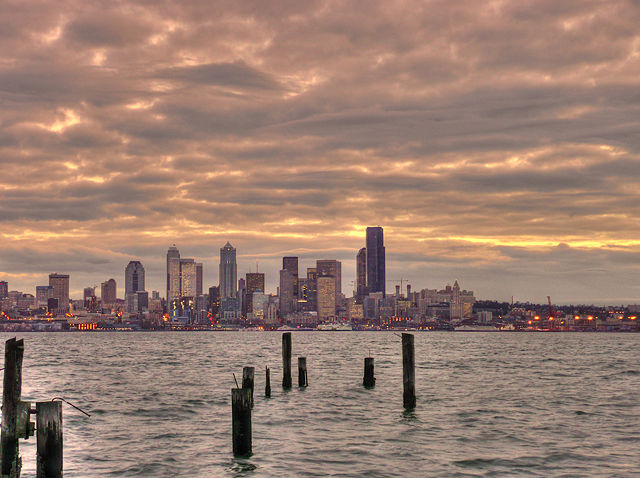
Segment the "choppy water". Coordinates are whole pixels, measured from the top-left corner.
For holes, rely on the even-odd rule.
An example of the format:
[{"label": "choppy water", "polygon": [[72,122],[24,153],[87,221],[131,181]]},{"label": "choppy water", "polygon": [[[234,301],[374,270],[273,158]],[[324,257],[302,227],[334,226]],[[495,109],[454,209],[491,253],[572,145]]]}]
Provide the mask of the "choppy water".
[{"label": "choppy water", "polygon": [[[403,411],[401,347],[399,336],[383,332],[293,332],[294,388],[288,392],[281,391],[281,333],[178,333],[39,333],[19,335],[25,339],[23,399],[36,401],[62,395],[92,413],[90,419],[69,407],[64,407],[65,477],[144,476],[158,477],[389,476],[640,476],[640,360],[639,334],[415,333],[418,408],[409,413]],[[231,449],[230,389],[234,386],[232,372],[240,377],[244,365],[256,366],[256,400],[253,416],[253,457],[235,461]],[[370,352],[375,358],[377,384],[373,390],[361,387],[363,360]],[[35,439],[21,443],[25,477],[35,476]],[[296,356],[307,356],[310,387],[302,390],[296,387]],[[264,365],[272,367],[272,398],[264,399]]]}]

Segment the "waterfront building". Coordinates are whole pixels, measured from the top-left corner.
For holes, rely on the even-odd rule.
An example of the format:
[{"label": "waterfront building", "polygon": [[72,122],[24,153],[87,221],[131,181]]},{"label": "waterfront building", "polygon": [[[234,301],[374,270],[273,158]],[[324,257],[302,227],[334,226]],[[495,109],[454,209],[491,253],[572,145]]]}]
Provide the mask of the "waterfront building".
[{"label": "waterfront building", "polygon": [[367,294],[367,248],[361,248],[356,257],[356,291],[355,295],[357,303],[361,304],[364,298]]},{"label": "waterfront building", "polygon": [[115,280],[112,278],[101,283],[101,299],[102,307],[110,306],[116,303],[117,289]]},{"label": "waterfront building", "polygon": [[368,292],[382,292],[384,297],[386,291],[385,250],[383,236],[383,227],[367,227],[366,234],[366,274],[367,276],[366,285]]},{"label": "waterfront building", "polygon": [[220,294],[222,298],[235,298],[237,294],[237,273],[236,250],[228,241],[220,250],[219,279]]},{"label": "waterfront building", "polygon": [[167,288],[166,296],[167,304],[171,304],[174,300],[180,296],[181,281],[180,272],[180,254],[175,244],[169,247],[166,258],[167,262],[167,283],[166,290]]},{"label": "waterfront building", "polygon": [[328,275],[317,276],[317,316],[319,321],[334,319],[336,312],[336,293],[335,289],[336,285],[335,277]]},{"label": "waterfront building", "polygon": [[53,273],[49,275],[49,284],[53,289],[52,297],[58,300],[57,312],[66,313],[69,309],[69,286],[70,278],[68,274],[63,274]]},{"label": "waterfront building", "polygon": [[342,292],[341,284],[342,280],[341,271],[341,262],[337,260],[318,260],[316,263],[316,273],[318,278],[322,276],[330,276],[334,278],[335,283],[334,287],[335,293],[335,301],[336,305],[339,303]]},{"label": "waterfront building", "polygon": [[130,261],[125,269],[125,299],[127,295],[137,292],[145,290],[145,271],[143,265],[138,261]]},{"label": "waterfront building", "polygon": [[247,314],[251,314],[255,312],[254,309],[254,305],[253,301],[255,292],[265,293],[265,277],[264,273],[257,273],[246,273],[246,310]]},{"label": "waterfront building", "polygon": [[36,286],[36,306],[43,307],[48,306],[48,300],[53,297],[53,287],[48,285],[44,285],[42,286]]}]

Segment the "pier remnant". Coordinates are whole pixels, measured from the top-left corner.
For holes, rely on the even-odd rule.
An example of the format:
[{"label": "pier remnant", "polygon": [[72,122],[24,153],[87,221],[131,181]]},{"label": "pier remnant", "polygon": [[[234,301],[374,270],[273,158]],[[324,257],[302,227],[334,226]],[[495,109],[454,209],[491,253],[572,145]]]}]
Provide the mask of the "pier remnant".
[{"label": "pier remnant", "polygon": [[374,357],[366,357],[364,360],[364,369],[363,386],[368,388],[375,387],[374,362]]},{"label": "pier remnant", "polygon": [[62,416],[62,402],[56,401],[50,401],[48,402],[36,402],[36,409],[37,417],[36,421],[37,429],[37,467],[36,478],[63,478],[63,439]]},{"label": "pier remnant", "polygon": [[283,379],[282,384],[283,388],[291,388],[292,386],[291,364],[292,350],[292,345],[291,332],[285,332],[282,336],[282,348],[283,370]]},{"label": "pier remnant", "polygon": [[232,388],[232,431],[233,453],[236,456],[248,456],[252,454],[252,435],[251,412],[251,390],[247,388]]},{"label": "pier remnant", "polygon": [[265,397],[271,397],[271,393],[270,374],[270,370],[267,366],[265,372],[266,375],[265,388]]},{"label": "pier remnant", "polygon": [[306,362],[306,357],[298,357],[298,383],[299,387],[307,387],[308,385],[307,367]]},{"label": "pier remnant", "polygon": [[402,333],[403,365],[403,404],[406,409],[412,409],[416,407],[415,384],[415,359],[414,338],[414,334]]},{"label": "pier remnant", "polygon": [[1,477],[16,478],[20,477],[21,461],[18,442],[19,437],[18,426],[18,416],[20,405],[22,378],[22,366],[24,350],[24,341],[13,338],[6,341],[5,348],[5,363],[3,382],[2,425],[0,434],[1,458]]},{"label": "pier remnant", "polygon": [[242,388],[250,389],[251,393],[250,392],[251,400],[250,398],[251,409],[254,405],[254,385],[255,367],[244,367],[243,369]]}]

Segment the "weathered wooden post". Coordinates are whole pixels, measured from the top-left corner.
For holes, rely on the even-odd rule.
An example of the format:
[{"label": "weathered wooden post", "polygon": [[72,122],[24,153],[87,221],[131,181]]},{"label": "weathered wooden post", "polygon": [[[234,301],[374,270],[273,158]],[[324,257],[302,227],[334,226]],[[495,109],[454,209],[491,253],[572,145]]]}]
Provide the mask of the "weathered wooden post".
[{"label": "weathered wooden post", "polygon": [[63,478],[63,438],[62,415],[62,403],[57,401],[51,401],[49,402],[37,402],[36,407],[37,419],[36,417],[37,437],[37,478]]},{"label": "weathered wooden post", "polygon": [[298,377],[299,387],[307,387],[308,385],[307,367],[306,362],[306,357],[298,357]]},{"label": "weathered wooden post", "polygon": [[246,388],[250,389],[251,393],[251,408],[253,408],[254,402],[254,385],[255,367],[244,367],[243,369],[242,388]]},{"label": "weathered wooden post", "polygon": [[265,397],[271,397],[271,393],[270,374],[270,370],[267,366],[265,372],[266,373],[265,392]]},{"label": "weathered wooden post", "polygon": [[249,456],[252,452],[252,435],[251,412],[251,391],[247,388],[232,388],[232,432],[233,452],[235,456]]},{"label": "weathered wooden post", "polygon": [[363,386],[368,388],[375,387],[374,364],[374,357],[366,357],[364,360],[364,369]]},{"label": "weathered wooden post", "polygon": [[283,388],[291,388],[292,386],[291,363],[292,349],[291,332],[285,332],[282,336],[282,348],[283,370],[283,379],[282,384]]},{"label": "weathered wooden post", "polygon": [[24,350],[24,341],[13,338],[6,341],[5,348],[5,365],[3,383],[2,426],[0,435],[1,455],[1,477],[16,478],[20,477],[21,461],[19,454],[17,420],[21,393],[22,366]]},{"label": "weathered wooden post", "polygon": [[403,365],[403,404],[406,409],[410,409],[415,408],[416,404],[415,387],[415,361],[414,338],[414,334],[402,333]]}]

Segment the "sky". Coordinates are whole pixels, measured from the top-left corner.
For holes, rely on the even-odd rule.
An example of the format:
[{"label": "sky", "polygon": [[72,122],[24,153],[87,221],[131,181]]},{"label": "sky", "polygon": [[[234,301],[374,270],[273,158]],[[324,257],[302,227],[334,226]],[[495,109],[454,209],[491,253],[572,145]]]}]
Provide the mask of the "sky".
[{"label": "sky", "polygon": [[282,255],[300,255],[302,271],[317,259],[335,258],[343,261],[343,291],[351,292],[357,251],[363,246],[366,226],[384,226],[389,291],[398,279],[407,279],[414,289],[441,288],[456,279],[480,299],[544,302],[549,294],[555,303],[640,303],[640,1],[439,1],[167,1],[0,1],[0,276],[12,289],[33,293],[51,272],[70,273],[72,296],[113,276],[122,295],[127,261],[141,260],[147,271],[147,290],[166,290],[165,250],[175,243],[183,256],[204,262],[205,288],[218,283],[219,250],[228,240],[238,249],[238,276],[257,269],[266,273],[267,290],[275,292]]}]

